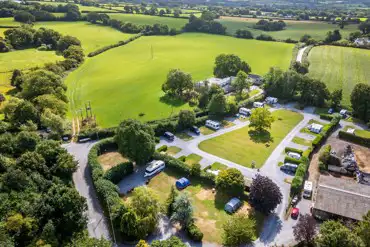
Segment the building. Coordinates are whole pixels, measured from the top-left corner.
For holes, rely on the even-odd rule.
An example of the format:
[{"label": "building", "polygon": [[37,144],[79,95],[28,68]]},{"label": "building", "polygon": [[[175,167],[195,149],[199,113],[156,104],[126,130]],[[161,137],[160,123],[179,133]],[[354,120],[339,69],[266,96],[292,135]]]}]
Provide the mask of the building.
[{"label": "building", "polygon": [[196,87],[200,87],[204,85],[206,84],[204,83],[208,83],[208,86],[214,85],[214,84],[219,86],[223,89],[225,93],[229,93],[232,91],[233,91],[232,85],[231,85],[233,81],[234,81],[236,77],[232,76],[231,77],[221,78],[210,78],[206,80],[197,82],[195,85]]},{"label": "building", "polygon": [[321,219],[341,218],[359,221],[370,209],[370,190],[368,186],[357,183],[350,179],[345,179],[328,176],[320,176],[317,189],[316,198],[312,210],[313,215],[318,218]]},{"label": "building", "polygon": [[248,74],[248,79],[251,83],[252,81],[252,84],[257,85],[261,85],[263,82],[263,78],[261,76],[254,74]]}]

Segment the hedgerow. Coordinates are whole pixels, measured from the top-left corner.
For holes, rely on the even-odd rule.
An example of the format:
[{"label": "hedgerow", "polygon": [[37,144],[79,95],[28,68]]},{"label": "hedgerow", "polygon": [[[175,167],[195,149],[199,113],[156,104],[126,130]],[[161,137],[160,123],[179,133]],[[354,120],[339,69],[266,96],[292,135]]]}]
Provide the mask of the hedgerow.
[{"label": "hedgerow", "polygon": [[339,131],[338,135],[340,139],[341,139],[355,143],[361,145],[368,147],[370,147],[370,138],[367,138],[359,136],[343,131]]}]

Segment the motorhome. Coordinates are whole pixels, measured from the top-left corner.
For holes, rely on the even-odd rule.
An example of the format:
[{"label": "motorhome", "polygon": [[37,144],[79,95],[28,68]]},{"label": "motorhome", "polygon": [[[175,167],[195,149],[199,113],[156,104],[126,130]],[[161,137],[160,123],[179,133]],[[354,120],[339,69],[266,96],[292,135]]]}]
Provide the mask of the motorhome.
[{"label": "motorhome", "polygon": [[264,107],[264,103],[262,102],[254,102],[253,105],[253,107],[257,108],[261,108]]},{"label": "motorhome", "polygon": [[292,172],[295,173],[298,167],[298,166],[299,165],[290,163],[286,163],[280,167],[280,170],[288,172]]},{"label": "motorhome", "polygon": [[243,107],[239,109],[239,114],[245,115],[246,116],[250,116],[251,114],[251,110],[247,108],[243,108]]},{"label": "motorhome", "polygon": [[153,160],[152,163],[151,161],[145,171],[144,177],[149,177],[154,175],[164,170],[165,166],[165,162],[161,160]]},{"label": "motorhome", "polygon": [[205,126],[212,129],[217,130],[221,128],[221,124],[219,122],[211,120],[206,120],[206,122]]},{"label": "motorhome", "polygon": [[303,195],[304,198],[310,198],[312,194],[313,183],[310,181],[305,181]]}]

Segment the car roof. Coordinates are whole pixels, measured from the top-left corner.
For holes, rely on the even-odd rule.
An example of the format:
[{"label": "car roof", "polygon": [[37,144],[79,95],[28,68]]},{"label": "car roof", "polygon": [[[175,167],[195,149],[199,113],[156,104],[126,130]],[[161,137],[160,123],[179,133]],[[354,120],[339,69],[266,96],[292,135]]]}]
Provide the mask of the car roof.
[{"label": "car roof", "polygon": [[240,200],[237,198],[232,198],[227,204],[231,206],[234,206],[238,204],[239,202],[240,204]]}]

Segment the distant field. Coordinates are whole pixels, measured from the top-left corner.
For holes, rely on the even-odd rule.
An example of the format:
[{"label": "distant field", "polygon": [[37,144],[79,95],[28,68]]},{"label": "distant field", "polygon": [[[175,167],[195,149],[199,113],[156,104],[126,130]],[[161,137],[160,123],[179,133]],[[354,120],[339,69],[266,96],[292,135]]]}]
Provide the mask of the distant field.
[{"label": "distant field", "polygon": [[[287,25],[286,29],[281,31],[263,32],[265,31],[258,30],[251,28],[259,19],[248,18],[228,17],[223,17],[217,21],[227,27],[227,33],[231,34],[235,33],[237,29],[245,29],[249,30],[256,36],[263,33],[271,36],[275,38],[284,40],[290,38],[295,40],[299,40],[301,36],[305,34],[309,34],[315,39],[321,40],[325,38],[327,32],[332,31],[340,28],[336,25],[323,22],[303,21],[285,21]],[[348,25],[343,28],[345,29],[340,29],[343,38],[347,38],[350,33],[358,30],[356,25]]]},{"label": "distant field", "polygon": [[15,19],[13,17],[9,17],[7,18],[0,18],[0,26],[20,26],[20,23],[13,20]]},{"label": "distant field", "polygon": [[146,25],[161,24],[165,24],[169,26],[171,28],[175,28],[178,30],[182,29],[182,28],[188,21],[189,20],[185,19],[166,17],[152,16],[148,15],[134,14],[115,13],[111,14],[107,14],[109,15],[111,19],[116,19],[121,21],[134,23],[140,25]]},{"label": "distant field", "polygon": [[131,34],[126,34],[114,29],[110,27],[102,26],[91,24],[87,22],[39,22],[35,24],[35,28],[45,27],[52,29],[61,33],[65,35],[69,35],[77,37],[82,43],[82,47],[84,48],[85,55],[86,54],[104,46],[116,43],[121,40],[125,40],[132,36]]},{"label": "distant field", "polygon": [[313,48],[310,52],[308,58],[310,62],[309,72],[309,76],[321,80],[326,83],[330,91],[337,89],[343,89],[343,104],[349,106],[350,104],[350,95],[354,87],[358,83],[366,83],[370,84],[370,50],[343,47],[327,46],[319,46]]},{"label": "distant field", "polygon": [[[80,11],[86,11],[95,12],[104,11],[108,11],[117,12],[114,10],[108,10],[103,8],[92,6],[85,6],[78,4],[76,4],[79,8]],[[49,2],[31,1],[27,1],[30,2],[35,2],[46,5],[46,4],[51,5],[65,5],[68,3],[62,2]]]},{"label": "distant field", "polygon": [[75,71],[70,74],[66,80],[68,87],[71,106],[71,113],[75,113],[75,109],[82,107],[85,102],[90,100],[100,126],[107,127],[116,125],[125,118],[139,118],[139,113],[145,113],[141,120],[148,120],[164,118],[188,106],[177,101],[172,105],[159,100],[163,94],[161,87],[170,68],[179,68],[192,74],[194,82],[212,76],[215,57],[222,53],[235,53],[250,64],[253,72],[261,75],[267,72],[271,66],[278,66],[285,70],[289,67],[293,45],[284,43],[264,42],[253,40],[245,40],[224,36],[211,35],[194,33],[188,33],[175,36],[158,36],[142,37],[127,45],[113,49],[87,60]]},{"label": "distant field", "polygon": [[[219,136],[202,142],[199,144],[199,148],[204,151],[247,167],[251,167],[252,162],[254,161],[257,168],[261,167],[272,152],[281,141],[304,117],[300,114],[295,112],[284,110],[276,110],[271,114],[275,117],[275,121],[272,125],[272,127],[269,131],[271,138],[268,147],[262,139],[268,139],[267,135],[256,134],[249,131],[254,130],[247,126],[242,128]],[[251,138],[251,134],[253,134],[253,139]]]}]

